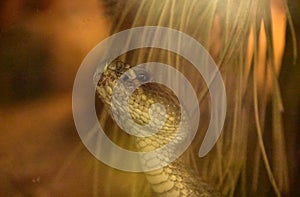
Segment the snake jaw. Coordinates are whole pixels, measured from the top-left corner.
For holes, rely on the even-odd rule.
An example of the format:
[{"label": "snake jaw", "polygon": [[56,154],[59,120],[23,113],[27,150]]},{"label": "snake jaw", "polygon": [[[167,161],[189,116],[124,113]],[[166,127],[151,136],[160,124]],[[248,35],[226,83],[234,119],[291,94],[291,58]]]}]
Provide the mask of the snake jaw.
[{"label": "snake jaw", "polygon": [[99,97],[102,101],[109,106],[111,105],[113,90],[123,73],[124,73],[132,67],[130,65],[118,60],[115,60],[105,66],[103,72],[99,78],[96,89]]}]

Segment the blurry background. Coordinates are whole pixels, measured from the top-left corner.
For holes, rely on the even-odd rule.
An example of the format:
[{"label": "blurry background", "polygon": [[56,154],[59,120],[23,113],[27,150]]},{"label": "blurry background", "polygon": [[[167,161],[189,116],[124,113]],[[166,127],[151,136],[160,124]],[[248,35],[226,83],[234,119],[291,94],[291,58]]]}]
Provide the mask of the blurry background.
[{"label": "blurry background", "polygon": [[[106,190],[105,181],[100,177],[105,176],[107,167],[94,159],[90,153],[83,147],[76,131],[72,118],[71,99],[72,87],[76,72],[85,56],[95,45],[108,36],[109,26],[109,20],[104,14],[103,8],[97,0],[84,1],[80,0],[0,0],[0,7],[0,196],[62,196],[90,196],[94,194],[99,195]],[[287,44],[280,79],[285,107],[285,114],[284,114],[289,153],[293,159],[291,168],[297,169],[297,174],[292,175],[291,197],[299,195],[300,175],[299,163],[300,159],[300,113],[300,75],[299,62],[294,66],[292,59],[292,47],[290,34],[287,33]],[[300,2],[296,0],[290,0],[289,3],[296,30],[296,34],[299,44],[300,36]],[[118,185],[118,190],[126,190],[127,183],[121,182],[123,174],[128,180],[128,175],[111,171],[109,173],[117,173],[118,178],[114,184]],[[96,162],[98,166],[96,170],[92,164]]]},{"label": "blurry background", "polygon": [[0,0],[0,7],[0,196],[60,196],[64,194],[68,196],[91,196],[93,191],[92,185],[93,180],[90,160],[94,159],[85,148],[74,153],[74,158],[68,159],[81,142],[75,129],[72,117],[71,100],[72,87],[76,72],[85,56],[95,45],[108,36],[108,23],[102,12],[101,4],[95,0],[84,1],[80,0]]}]

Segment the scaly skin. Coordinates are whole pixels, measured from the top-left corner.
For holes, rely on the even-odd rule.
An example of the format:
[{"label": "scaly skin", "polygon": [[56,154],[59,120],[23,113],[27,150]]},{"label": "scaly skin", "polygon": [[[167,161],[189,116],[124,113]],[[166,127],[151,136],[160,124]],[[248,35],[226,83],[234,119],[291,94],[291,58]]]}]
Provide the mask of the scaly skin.
[{"label": "scaly skin", "polygon": [[[136,146],[139,151],[146,152],[155,150],[162,147],[171,141],[175,141],[175,144],[179,146],[174,146],[160,155],[149,154],[148,158],[141,158],[141,163],[146,167],[154,167],[167,158],[169,154],[173,154],[183,141],[188,137],[189,132],[187,132],[189,128],[187,119],[184,110],[180,109],[178,100],[172,91],[162,85],[154,83],[147,83],[138,87],[131,96],[122,85],[117,87],[117,98],[123,98],[130,95],[129,103],[122,99],[115,103],[115,108],[125,110],[124,106],[129,105],[129,112],[133,120],[140,125],[147,125],[150,121],[149,110],[152,104],[159,103],[164,106],[166,111],[165,122],[161,123],[163,125],[160,130],[156,134],[149,137],[135,137]],[[145,172],[147,180],[151,185],[154,192],[161,196],[210,196],[214,197],[221,196],[218,192],[214,191],[210,185],[201,180],[199,176],[188,164],[181,156],[179,158],[167,165],[156,170]],[[107,66],[98,83],[97,90],[100,99],[104,102],[107,109],[112,113],[112,91],[116,86],[117,82],[123,74],[131,68],[131,66],[122,62],[117,60]],[[122,81],[129,86],[140,81],[146,82],[151,77],[145,72],[139,73],[131,69],[126,81]],[[158,106],[152,107],[152,122],[159,124],[162,120],[161,115],[163,110]],[[148,131],[142,131],[134,125],[130,125],[124,116],[117,116],[120,122],[128,128],[134,133],[142,133]],[[180,125],[183,132],[177,131]],[[179,132],[177,136],[175,132]]]}]

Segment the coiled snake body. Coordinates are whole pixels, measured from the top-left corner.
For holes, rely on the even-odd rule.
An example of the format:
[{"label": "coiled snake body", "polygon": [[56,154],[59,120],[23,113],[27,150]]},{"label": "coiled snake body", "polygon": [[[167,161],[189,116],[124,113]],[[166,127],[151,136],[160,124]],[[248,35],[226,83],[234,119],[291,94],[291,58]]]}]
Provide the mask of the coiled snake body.
[{"label": "coiled snake body", "polygon": [[[147,125],[151,120],[154,124],[163,124],[158,133],[148,137],[135,137],[135,144],[139,151],[145,152],[154,150],[158,148],[162,147],[172,140],[179,144],[187,137],[188,132],[183,132],[178,135],[175,135],[180,123],[183,130],[188,130],[188,122],[184,110],[180,110],[179,102],[174,93],[164,86],[156,83],[145,83],[152,76],[148,76],[146,72],[139,72],[132,70],[130,65],[117,60],[106,66],[106,67],[97,85],[97,92],[100,98],[111,115],[112,112],[112,98],[113,90],[123,74],[126,72],[127,74],[123,79],[123,83],[127,83],[127,87],[137,82],[145,82],[140,86],[130,95],[128,95],[128,91],[122,86],[118,86],[117,97],[121,98],[129,96],[129,103],[123,103],[127,101],[122,99],[115,103],[114,107],[125,111],[124,106],[128,105],[128,109],[132,119],[139,125]],[[216,197],[221,195],[215,191],[208,184],[201,180],[195,171],[192,170],[187,161],[180,157],[166,166],[151,171],[145,172],[146,177],[152,188],[159,196],[211,196]],[[149,158],[141,158],[140,161],[144,166],[151,167],[158,165],[158,164],[168,158],[166,154],[172,154],[176,151],[176,147],[172,147],[165,153],[154,158],[150,156]],[[135,126],[136,124],[129,123],[123,116],[114,116],[134,133],[141,133],[146,132]],[[162,109],[160,105],[165,106],[165,121],[162,123]],[[151,118],[149,114],[149,108],[152,112]],[[160,103],[153,108],[154,103]]]}]

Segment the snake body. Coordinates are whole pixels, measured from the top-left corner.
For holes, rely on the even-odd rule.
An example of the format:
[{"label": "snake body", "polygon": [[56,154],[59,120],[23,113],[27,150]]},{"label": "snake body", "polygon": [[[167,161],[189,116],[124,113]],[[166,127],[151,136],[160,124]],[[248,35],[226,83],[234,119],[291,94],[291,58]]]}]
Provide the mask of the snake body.
[{"label": "snake body", "polygon": [[[180,109],[179,102],[174,93],[164,86],[156,83],[144,83],[135,90],[131,95],[128,103],[122,99],[115,103],[114,107],[123,110],[127,110],[123,107],[128,104],[129,113],[136,124],[130,123],[122,116],[114,116],[128,128],[135,133],[141,133],[146,132],[134,125],[147,125],[151,121],[156,124],[161,124],[163,125],[157,133],[148,137],[135,137],[135,143],[138,150],[142,152],[152,151],[165,145],[171,141],[175,141],[178,146],[183,140],[187,138],[189,126],[187,118],[184,111]],[[221,195],[217,192],[207,183],[200,179],[199,175],[189,166],[187,161],[184,158],[180,157],[164,167],[159,168],[151,171],[145,172],[146,177],[154,192],[161,196],[211,196],[216,197]],[[119,88],[117,97],[122,98],[129,95],[125,88],[121,86],[116,87],[117,83],[125,72],[128,74],[122,79],[126,79],[122,83],[127,83],[127,87],[137,82],[147,82],[151,76],[144,72],[137,72],[131,69],[132,66],[121,61],[116,60],[106,66],[97,85],[97,92],[99,97],[104,103],[110,114],[112,109],[112,96],[114,88]],[[142,165],[149,167],[156,167],[161,161],[167,162],[168,154],[172,154],[176,151],[176,145],[160,155],[156,156],[151,155],[148,157],[139,159]],[[165,107],[165,121],[162,123],[162,111],[161,106],[152,107],[156,102]],[[183,131],[177,135],[176,134],[180,124]],[[149,112],[150,107],[152,111],[151,118]]]}]

